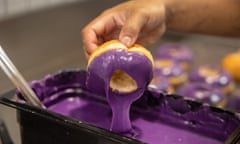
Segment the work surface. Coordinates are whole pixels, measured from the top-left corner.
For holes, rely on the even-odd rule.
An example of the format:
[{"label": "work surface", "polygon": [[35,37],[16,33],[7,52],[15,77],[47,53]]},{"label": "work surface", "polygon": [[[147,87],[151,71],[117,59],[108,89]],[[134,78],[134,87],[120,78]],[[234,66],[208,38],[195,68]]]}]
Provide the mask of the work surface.
[{"label": "work surface", "polygon": [[[82,45],[81,30],[88,22],[99,14],[103,10],[111,6],[120,2],[120,1],[103,0],[97,1],[89,0],[89,1],[70,4],[50,9],[47,9],[5,20],[0,23],[0,43],[9,56],[26,78],[28,80],[39,79],[49,73],[53,73],[61,69],[74,68],[86,68],[86,60],[82,51]],[[183,43],[191,47],[196,55],[194,62],[198,64],[211,63],[219,63],[223,55],[240,47],[240,43],[239,39],[230,39],[206,36],[195,35],[173,34],[171,33],[166,35],[154,45],[149,47],[152,49],[167,41]],[[1,71],[0,76],[0,92],[2,93],[14,87],[11,83]]]},{"label": "work surface", "polygon": [[[54,73],[60,70],[72,68],[77,68],[86,69],[86,61],[82,49],[81,29],[92,19],[98,15],[101,11],[122,1],[104,0],[99,1],[89,0],[90,1],[74,3],[49,9],[42,10],[1,21],[0,24],[0,43],[20,71],[28,81],[35,79],[41,79],[45,74]],[[199,35],[192,35],[168,32],[166,35],[155,44],[149,47],[152,51],[161,44],[168,42],[177,42],[189,46],[193,51],[195,56],[194,59],[194,66],[207,63],[214,64],[220,64],[222,57],[229,52],[236,51],[240,46],[240,39],[232,38],[227,38]],[[8,122],[8,126],[12,135],[13,139],[19,139],[19,134],[16,134],[15,125],[10,123],[15,123],[15,118],[14,111],[0,105],[0,118],[2,112],[2,116]],[[14,87],[1,70],[0,75],[0,92],[4,93],[9,90],[14,88]]]}]

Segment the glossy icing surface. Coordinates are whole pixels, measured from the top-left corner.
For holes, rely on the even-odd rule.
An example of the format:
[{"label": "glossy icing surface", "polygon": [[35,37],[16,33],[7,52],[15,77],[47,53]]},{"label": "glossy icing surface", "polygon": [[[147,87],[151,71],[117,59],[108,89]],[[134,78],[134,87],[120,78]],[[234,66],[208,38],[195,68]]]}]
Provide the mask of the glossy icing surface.
[{"label": "glossy icing surface", "polygon": [[[115,50],[110,50],[106,52],[95,58],[88,66],[88,72],[87,87],[93,91],[95,91],[95,84],[97,78],[99,83],[97,90],[101,90],[105,94],[113,113],[112,118],[112,123],[110,129],[116,132],[126,132],[131,131],[132,127],[131,128],[131,123],[129,115],[130,105],[131,107],[132,102],[136,101],[143,93],[147,86],[151,80],[153,75],[153,67],[152,63],[143,53],[137,52],[130,52],[125,49],[119,49]],[[124,87],[133,89],[133,91],[127,91],[122,89],[121,84]],[[118,86],[120,89],[113,88],[113,84]],[[118,78],[114,78],[114,74],[118,74]],[[125,83],[126,79],[129,79],[127,83]],[[116,80],[116,83],[111,81]]]},{"label": "glossy icing surface", "polygon": [[[158,118],[152,118],[148,116],[144,116],[144,113],[136,113],[132,112],[131,117],[133,128],[131,132],[122,134],[150,144],[164,144],[169,143],[180,144],[184,143],[185,144],[193,144],[191,143],[198,144],[219,144],[223,143],[219,140],[202,135],[186,130],[176,127],[170,125],[160,121]],[[85,122],[106,129],[110,129],[111,125],[111,119],[112,115],[111,112],[111,108],[101,103],[98,103],[91,100],[82,99],[78,97],[74,98],[70,98],[63,100],[52,106],[47,109]]]},{"label": "glossy icing surface", "polygon": [[[236,128],[240,126],[240,121],[235,114],[216,108],[211,107],[192,101],[186,100],[181,97],[172,95],[167,95],[153,91],[145,91],[142,97],[133,103],[130,113],[130,119],[132,122],[133,130],[129,133],[120,133],[122,134],[142,141],[151,144],[167,144],[165,143],[186,144],[220,144],[224,142]],[[97,93],[92,93],[85,87],[86,73],[85,71],[70,71],[66,72],[62,72],[55,75],[50,75],[41,80],[33,82],[32,86],[41,100],[47,107],[50,110],[81,121],[109,130],[111,126],[112,111],[105,98]],[[22,94],[18,93],[20,100]]]}]

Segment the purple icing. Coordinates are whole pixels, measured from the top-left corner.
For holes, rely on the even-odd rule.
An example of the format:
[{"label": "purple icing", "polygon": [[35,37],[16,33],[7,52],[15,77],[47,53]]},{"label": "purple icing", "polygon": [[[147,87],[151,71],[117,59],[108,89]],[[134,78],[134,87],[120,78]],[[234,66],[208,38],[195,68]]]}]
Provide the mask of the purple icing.
[{"label": "purple icing", "polygon": [[[182,75],[186,72],[184,70],[179,63],[171,60],[172,59],[161,58],[157,58],[156,60],[155,58],[155,63],[154,76],[158,76],[158,75],[166,77],[177,77]],[[169,61],[172,63],[169,65],[161,66],[157,66],[157,62],[158,63],[157,61],[164,62],[165,61]]]},{"label": "purple icing", "polygon": [[163,91],[172,93],[170,92],[173,92],[173,88],[172,88],[170,83],[168,79],[165,77],[158,75],[159,76],[154,76],[153,80],[151,82],[148,86],[148,89],[152,89],[152,90],[154,89],[160,92]]},{"label": "purple icing", "polygon": [[110,79],[115,70],[120,69],[126,72],[137,82],[138,88],[143,89],[148,85],[151,80],[153,76],[152,69],[152,65],[150,61],[147,57],[140,53],[133,52],[129,52],[125,50],[120,49],[118,50],[114,50],[106,52],[100,56],[94,59],[88,68],[88,74],[86,84],[87,88],[91,91],[106,95],[105,94],[105,84],[109,84]]},{"label": "purple icing", "polygon": [[[193,82],[201,82],[206,83],[218,88],[222,88],[232,83],[233,82],[232,78],[230,74],[224,70],[218,67],[209,65],[204,65],[206,66],[200,66],[194,69],[189,75],[189,80]],[[213,74],[209,75],[205,75],[200,72],[202,71],[200,70],[205,69],[212,70],[218,72],[218,74],[214,75]]]},{"label": "purple icing", "polygon": [[225,99],[225,95],[223,94],[221,90],[214,88],[210,85],[208,85],[204,83],[190,83],[182,86],[178,89],[176,93],[180,95],[185,96],[192,99],[207,103],[212,105],[216,105],[223,101]]},{"label": "purple icing", "polygon": [[[233,113],[217,108],[212,107],[195,102],[196,101],[187,100],[182,97],[174,95],[168,95],[154,91],[145,91],[141,98],[134,102],[131,108],[131,118],[133,129],[131,133],[123,134],[124,135],[137,139],[145,143],[154,144],[166,144],[170,143],[179,144],[204,144],[222,144],[233,132],[236,128],[240,126],[240,119]],[[111,109],[106,99],[96,93],[92,93],[85,89],[85,83],[86,71],[68,71],[63,74],[59,73],[55,75],[50,75],[41,80],[35,81],[32,87],[35,91],[37,89],[43,102],[47,107],[48,110],[91,124],[101,128],[110,129],[112,114]],[[79,83],[77,88],[72,80],[73,77]],[[19,98],[21,99],[20,93],[17,93]],[[50,89],[55,89],[53,93]],[[45,94],[49,92],[49,96]],[[51,83],[49,86],[49,80]],[[59,89],[58,87],[63,87]]]},{"label": "purple icing", "polygon": [[[96,79],[98,83],[96,91],[98,91],[102,94],[104,89],[105,94],[113,113],[111,129],[116,132],[126,132],[132,130],[129,114],[130,107],[132,103],[138,99],[143,93],[153,76],[152,65],[151,61],[147,58],[144,54],[136,52],[130,52],[126,50],[122,49],[117,49],[119,50],[114,50],[108,51],[95,58],[88,67],[88,72],[87,87],[93,91],[95,91],[96,86]],[[137,84],[137,88],[134,92],[128,93],[117,92],[113,91],[110,87],[110,80],[112,76],[116,70],[121,70],[125,72],[129,75],[135,80]]]},{"label": "purple icing", "polygon": [[156,54],[157,59],[158,57],[163,58],[169,58],[174,59],[174,60],[179,62],[182,63],[182,62],[191,63],[193,58],[193,54],[191,50],[186,46],[181,44],[175,43],[168,43],[163,45],[158,48],[157,47]]},{"label": "purple icing", "polygon": [[[66,89],[73,89],[75,90],[77,88],[86,89],[85,84],[87,73],[86,71],[76,70],[78,69],[73,70],[69,69],[69,70],[60,71],[53,76],[54,75],[46,75],[43,79],[39,80],[35,80],[30,82],[30,85],[33,89],[36,94],[39,98],[44,104],[47,107],[59,99],[61,99],[62,98],[61,93],[63,93],[66,97]],[[21,93],[17,89],[17,95],[18,93],[19,100],[23,100],[23,97]],[[69,96],[73,97],[72,96],[71,93]]]},{"label": "purple icing", "polygon": [[168,78],[169,81],[171,85],[175,87],[178,86],[186,81],[187,81],[187,74],[183,67],[177,62],[167,58],[157,58],[159,59],[155,59],[154,76],[154,77],[158,77],[159,76]]}]

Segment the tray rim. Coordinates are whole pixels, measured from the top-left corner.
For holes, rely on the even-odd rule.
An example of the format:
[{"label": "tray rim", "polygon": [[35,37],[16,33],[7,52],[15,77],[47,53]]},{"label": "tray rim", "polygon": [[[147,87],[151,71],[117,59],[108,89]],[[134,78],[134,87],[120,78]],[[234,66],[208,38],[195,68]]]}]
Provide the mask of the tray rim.
[{"label": "tray rim", "polygon": [[114,142],[118,142],[130,144],[143,144],[143,142],[137,140],[129,137],[125,136],[119,134],[90,124],[83,122],[79,120],[76,120],[60,114],[53,112],[49,110],[40,108],[35,106],[30,105],[25,103],[21,103],[11,100],[12,97],[13,99],[15,92],[15,90],[13,89],[4,94],[0,96],[0,104],[16,109],[18,111],[26,112],[31,113],[34,115],[45,118],[45,119],[54,120],[55,122],[67,124],[72,127],[78,128],[85,128],[82,130],[86,131],[90,131],[95,134],[99,136],[103,136],[107,139]]}]

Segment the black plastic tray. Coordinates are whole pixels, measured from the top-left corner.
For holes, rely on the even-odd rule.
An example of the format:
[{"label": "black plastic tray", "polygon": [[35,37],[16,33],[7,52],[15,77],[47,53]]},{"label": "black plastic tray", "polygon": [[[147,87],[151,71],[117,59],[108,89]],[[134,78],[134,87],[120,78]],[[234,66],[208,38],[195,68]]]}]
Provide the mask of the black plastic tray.
[{"label": "black plastic tray", "polygon": [[[141,144],[142,142],[111,132],[104,129],[99,128],[64,116],[50,111],[35,107],[31,106],[32,105],[18,103],[14,101],[10,100],[16,91],[11,91],[3,95],[0,99],[0,103],[15,109],[17,109],[18,119],[19,123],[21,127],[21,132],[22,144],[66,144],[66,143],[77,144],[84,142],[86,144]],[[226,141],[225,144],[235,144],[240,143],[240,128],[236,128],[236,130],[232,134]]]},{"label": "black plastic tray", "polygon": [[[67,143],[76,144],[82,143],[87,144],[125,144],[138,144],[142,143],[142,142],[95,126],[89,124],[84,122],[61,115],[51,111],[36,107],[23,103],[16,102],[11,99],[15,96],[16,91],[14,90],[7,93],[0,97],[0,103],[13,108],[17,110],[19,124],[21,129],[22,144],[63,144]],[[226,115],[238,122],[234,126],[234,131],[231,126],[231,135],[228,130],[227,140],[224,142],[227,144],[235,144],[240,142],[239,138],[240,136],[240,123],[239,114],[234,112],[210,106],[206,106],[201,103],[186,99],[180,96],[174,95],[161,96],[161,95],[157,93],[157,98],[153,97],[154,96],[146,91],[145,95],[138,101],[134,104],[135,108],[143,113],[148,114],[149,107],[147,108],[143,107],[149,105],[151,109],[163,114],[162,120],[166,120],[174,125],[178,125],[178,122],[182,124],[187,117],[180,117],[175,111],[185,112],[184,108],[176,107],[175,108],[175,104],[179,103],[183,103],[185,106],[189,105],[193,111],[196,111],[199,107],[203,107],[207,109],[211,109],[214,114],[220,115],[222,114]],[[218,128],[218,125],[212,124],[210,125],[213,126],[213,130],[206,127],[208,125],[203,125],[201,129],[199,129],[204,132],[211,131],[220,136],[226,136],[226,134],[222,134],[220,130],[225,128]],[[160,102],[163,100],[165,102],[172,103],[173,113],[168,113],[164,111],[161,111],[161,108],[169,105],[163,105],[165,104]],[[191,130],[195,132],[199,130],[195,127],[190,125],[185,129]],[[170,119],[175,118],[179,120],[173,121],[168,121],[170,117]],[[70,76],[67,74],[65,73],[65,76]]]},{"label": "black plastic tray", "polygon": [[65,143],[73,144],[77,144],[81,143],[88,144],[139,144],[143,142],[141,142],[103,129],[75,120],[56,113],[36,107],[26,104],[19,103],[14,101],[10,100],[15,94],[15,90],[14,90],[7,93],[0,98],[0,103],[7,106],[17,109],[18,119],[20,125],[21,133],[22,144],[67,144]]}]

